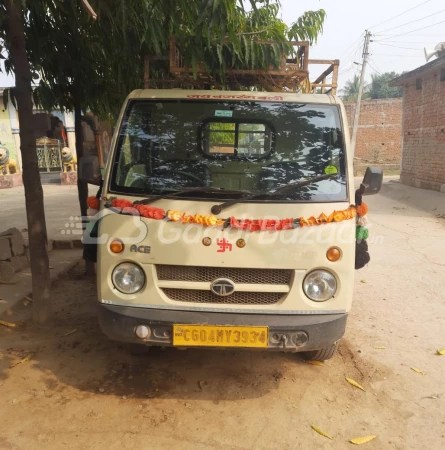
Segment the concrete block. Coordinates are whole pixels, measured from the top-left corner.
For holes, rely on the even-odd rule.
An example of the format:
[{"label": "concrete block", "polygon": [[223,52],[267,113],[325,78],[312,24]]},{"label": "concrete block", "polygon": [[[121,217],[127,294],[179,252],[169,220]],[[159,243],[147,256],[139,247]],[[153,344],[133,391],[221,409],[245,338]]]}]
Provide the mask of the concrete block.
[{"label": "concrete block", "polygon": [[71,249],[75,246],[73,246],[73,241],[71,240],[54,240],[54,249]]},{"label": "concrete block", "polygon": [[15,234],[9,237],[11,248],[12,254],[13,256],[17,256],[24,255],[25,251],[24,242],[23,238],[21,234]]},{"label": "concrete block", "polygon": [[0,261],[0,280],[3,281],[10,281],[11,279],[14,275],[14,268],[12,262],[8,261]]},{"label": "concrete block", "polygon": [[12,255],[11,250],[9,239],[6,237],[2,237],[4,238],[0,238],[0,260],[3,261],[8,260],[10,259]]},{"label": "concrete block", "polygon": [[22,174],[18,173],[11,175],[11,187],[23,186]]},{"label": "concrete block", "polygon": [[9,239],[12,253],[12,255],[17,256],[24,254],[24,240],[22,235],[20,231],[16,228],[12,228],[0,233],[0,237],[5,237]]},{"label": "concrete block", "polygon": [[19,256],[13,256],[12,255],[11,262],[13,266],[14,272],[18,272],[23,270],[28,267],[29,267],[29,264],[27,256],[23,255]]},{"label": "concrete block", "polygon": [[11,175],[4,175],[0,174],[0,189],[2,189],[11,188],[12,186]]}]

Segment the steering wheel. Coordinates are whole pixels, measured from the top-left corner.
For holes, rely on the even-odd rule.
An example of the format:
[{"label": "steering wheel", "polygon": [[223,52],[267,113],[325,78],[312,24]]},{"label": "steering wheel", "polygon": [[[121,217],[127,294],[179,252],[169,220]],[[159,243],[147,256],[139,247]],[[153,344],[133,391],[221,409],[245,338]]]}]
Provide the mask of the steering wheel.
[{"label": "steering wheel", "polygon": [[191,173],[180,170],[168,170],[164,169],[166,170],[159,170],[160,173],[164,172],[169,174],[178,174],[182,175],[191,180],[198,183],[199,186],[206,186],[205,182],[206,181]]}]

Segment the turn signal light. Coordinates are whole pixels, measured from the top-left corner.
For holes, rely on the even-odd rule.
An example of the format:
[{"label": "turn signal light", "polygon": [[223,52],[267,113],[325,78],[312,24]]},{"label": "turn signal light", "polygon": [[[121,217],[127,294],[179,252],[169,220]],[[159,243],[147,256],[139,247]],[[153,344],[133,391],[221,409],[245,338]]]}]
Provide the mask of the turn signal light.
[{"label": "turn signal light", "polygon": [[110,244],[110,249],[112,253],[118,254],[122,252],[124,250],[124,246],[123,242],[117,239],[115,240],[113,240]]},{"label": "turn signal light", "polygon": [[341,252],[339,248],[335,247],[330,247],[332,248],[329,248],[326,254],[327,259],[332,262],[335,262],[339,260],[341,256]]}]

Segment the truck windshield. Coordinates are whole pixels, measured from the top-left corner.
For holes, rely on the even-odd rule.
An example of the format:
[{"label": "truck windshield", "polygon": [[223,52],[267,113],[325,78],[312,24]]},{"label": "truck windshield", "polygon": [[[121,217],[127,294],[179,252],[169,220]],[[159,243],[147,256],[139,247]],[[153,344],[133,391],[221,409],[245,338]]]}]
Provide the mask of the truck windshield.
[{"label": "truck windshield", "polygon": [[[139,100],[130,102],[125,113],[123,123],[119,132],[117,148],[113,161],[110,192],[142,196],[166,196],[176,193],[175,198],[223,200],[234,199],[251,194],[255,195],[254,202],[330,202],[347,200],[346,174],[343,138],[338,107],[333,105],[274,102],[191,100]],[[313,177],[317,181],[295,190],[285,189],[272,196],[256,195],[273,191],[282,186]],[[334,175],[320,180],[325,173]]]}]

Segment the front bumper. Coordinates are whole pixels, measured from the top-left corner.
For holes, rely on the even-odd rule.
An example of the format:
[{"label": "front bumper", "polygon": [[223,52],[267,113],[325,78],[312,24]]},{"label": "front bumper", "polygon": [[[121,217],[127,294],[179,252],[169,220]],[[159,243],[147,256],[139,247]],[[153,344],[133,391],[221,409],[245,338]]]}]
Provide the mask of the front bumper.
[{"label": "front bumper", "polygon": [[[172,346],[172,324],[255,326],[269,326],[269,340],[267,350],[288,351],[293,352],[317,350],[328,347],[341,338],[344,334],[348,314],[284,315],[262,314],[245,314],[206,312],[181,311],[134,307],[114,306],[99,304],[99,320],[101,329],[110,339],[123,342],[159,346]],[[149,338],[143,339],[136,337],[135,330],[138,325],[144,325],[149,326],[152,332]],[[292,337],[297,332],[304,332],[307,336],[307,342],[295,344]]]}]

